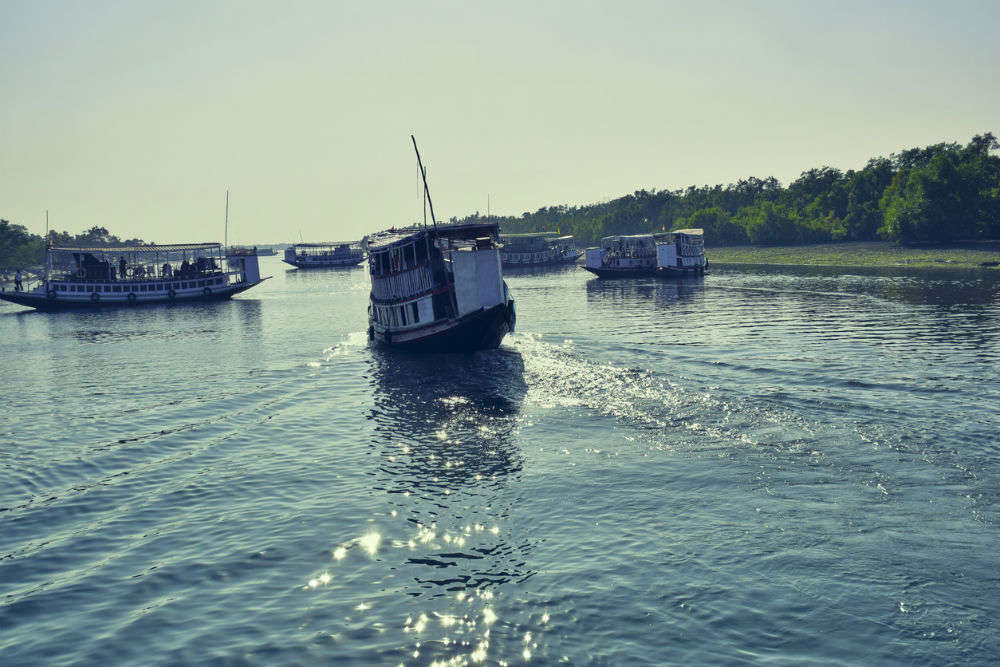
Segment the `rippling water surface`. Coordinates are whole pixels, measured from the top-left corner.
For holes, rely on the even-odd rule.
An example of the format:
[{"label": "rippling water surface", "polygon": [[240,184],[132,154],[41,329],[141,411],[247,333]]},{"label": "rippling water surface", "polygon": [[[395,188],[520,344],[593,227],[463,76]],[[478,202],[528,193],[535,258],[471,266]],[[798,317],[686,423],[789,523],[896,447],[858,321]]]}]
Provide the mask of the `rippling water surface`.
[{"label": "rippling water surface", "polygon": [[597,281],[578,268],[507,275],[517,303],[519,331],[495,351],[467,355],[411,356],[369,349],[364,335],[368,280],[364,270],[304,272],[267,258],[264,269],[276,278],[226,304],[39,315],[0,305],[4,408],[0,417],[0,664],[212,664],[363,663],[397,665],[534,664],[985,664],[1000,656],[1000,505],[1000,280],[985,273],[839,275],[828,270],[724,268],[697,282]]}]

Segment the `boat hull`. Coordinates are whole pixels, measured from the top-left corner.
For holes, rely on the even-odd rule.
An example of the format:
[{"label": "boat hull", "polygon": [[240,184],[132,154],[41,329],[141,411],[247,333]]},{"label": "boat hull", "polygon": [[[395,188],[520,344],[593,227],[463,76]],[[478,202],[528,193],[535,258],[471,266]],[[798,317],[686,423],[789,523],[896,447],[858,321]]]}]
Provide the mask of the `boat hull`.
[{"label": "boat hull", "polygon": [[603,279],[612,278],[651,277],[656,275],[657,270],[656,266],[642,267],[614,268],[597,267],[584,266],[583,268]]},{"label": "boat hull", "polygon": [[172,298],[166,295],[149,298],[145,297],[131,301],[124,295],[106,296],[97,300],[68,298],[64,296],[53,298],[31,292],[0,292],[0,299],[19,305],[33,308],[45,312],[54,312],[70,310],[86,310],[100,308],[134,307],[150,305],[165,305],[228,300],[234,295],[251,288],[264,280],[251,283],[242,283],[214,289],[207,293],[203,291],[191,294],[178,293]]},{"label": "boat hull", "polygon": [[513,300],[487,309],[480,310],[447,322],[436,322],[417,330],[398,330],[394,331],[371,325],[369,329],[369,338],[376,344],[412,352],[467,352],[497,348],[506,334],[514,330],[515,314]]},{"label": "boat hull", "polygon": [[702,267],[687,267],[683,268],[675,267],[658,267],[656,275],[660,277],[673,279],[680,278],[687,278],[700,277],[706,274],[707,270]]}]

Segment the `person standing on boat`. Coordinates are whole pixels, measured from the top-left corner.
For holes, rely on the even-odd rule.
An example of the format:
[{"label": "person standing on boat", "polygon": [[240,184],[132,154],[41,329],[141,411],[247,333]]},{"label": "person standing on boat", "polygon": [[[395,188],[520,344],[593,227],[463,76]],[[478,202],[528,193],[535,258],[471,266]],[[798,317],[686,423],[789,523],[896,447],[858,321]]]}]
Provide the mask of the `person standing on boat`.
[{"label": "person standing on boat", "polygon": [[127,264],[124,256],[120,257],[118,268],[119,268],[119,279],[124,280],[126,277],[126,272]]},{"label": "person standing on boat", "polygon": [[14,281],[15,291],[22,291],[23,288],[22,283],[22,274],[20,269],[17,269],[15,274]]}]

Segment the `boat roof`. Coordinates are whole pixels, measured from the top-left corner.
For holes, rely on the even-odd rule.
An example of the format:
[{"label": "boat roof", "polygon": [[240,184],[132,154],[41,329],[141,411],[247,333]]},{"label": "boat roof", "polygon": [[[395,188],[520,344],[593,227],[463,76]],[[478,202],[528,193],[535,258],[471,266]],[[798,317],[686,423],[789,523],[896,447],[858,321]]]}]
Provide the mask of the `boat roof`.
[{"label": "boat roof", "polygon": [[321,242],[301,243],[293,244],[293,248],[303,248],[326,247],[337,247],[345,245],[360,244],[362,240],[356,240],[352,241],[337,241]]},{"label": "boat roof", "polygon": [[604,242],[608,242],[616,240],[643,239],[653,239],[665,237],[668,233],[659,232],[657,233],[653,233],[629,235],[615,235],[603,237],[600,241]]},{"label": "boat roof", "polygon": [[558,236],[558,232],[536,232],[534,233],[503,234],[501,238],[510,239],[518,239],[541,238],[549,238]]},{"label": "boat roof", "polygon": [[699,236],[703,235],[703,229],[699,228],[692,228],[688,229],[674,230],[670,233],[683,234],[695,236]]},{"label": "boat roof", "polygon": [[410,242],[428,234],[436,238],[442,238],[458,240],[473,240],[480,238],[499,235],[499,224],[495,222],[469,223],[445,224],[439,223],[435,226],[426,227],[417,225],[401,228],[393,228],[368,236],[368,245],[370,250],[376,250],[404,242]]},{"label": "boat roof", "polygon": [[126,253],[162,253],[217,249],[221,247],[221,243],[214,242],[177,244],[152,244],[133,246],[71,247],[49,247],[48,252],[61,253],[117,254]]}]

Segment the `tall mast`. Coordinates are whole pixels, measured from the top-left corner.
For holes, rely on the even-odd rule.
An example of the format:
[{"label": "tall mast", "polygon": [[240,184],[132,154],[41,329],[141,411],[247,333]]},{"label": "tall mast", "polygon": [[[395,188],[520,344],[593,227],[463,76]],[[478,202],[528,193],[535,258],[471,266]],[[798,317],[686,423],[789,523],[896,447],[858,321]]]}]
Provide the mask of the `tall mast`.
[{"label": "tall mast", "polygon": [[229,191],[227,188],[226,193],[225,216],[224,247],[228,248],[228,220],[229,198]]},{"label": "tall mast", "polygon": [[426,172],[423,166],[414,136],[411,134],[411,139],[413,143],[421,173],[425,195],[430,208],[432,223],[436,230],[436,220],[433,209],[433,203],[429,193],[426,177]]},{"label": "tall mast", "polygon": [[46,249],[45,268],[45,276],[46,290],[49,277],[50,254],[47,249],[50,247],[49,232],[49,211],[46,209],[46,226],[45,239],[46,237],[45,245]]}]

